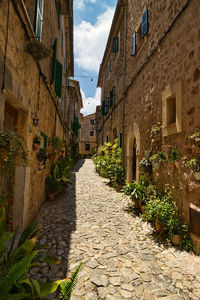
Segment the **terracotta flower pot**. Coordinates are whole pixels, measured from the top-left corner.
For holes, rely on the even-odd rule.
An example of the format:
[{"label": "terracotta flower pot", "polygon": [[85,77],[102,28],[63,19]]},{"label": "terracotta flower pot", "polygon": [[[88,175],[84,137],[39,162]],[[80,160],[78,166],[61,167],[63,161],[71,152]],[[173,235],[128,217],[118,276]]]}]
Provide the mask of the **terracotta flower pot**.
[{"label": "terracotta flower pot", "polygon": [[157,220],[156,220],[155,224],[156,232],[160,234],[164,232],[165,228],[165,224]]},{"label": "terracotta flower pot", "polygon": [[182,240],[182,236],[178,234],[171,234],[170,236],[172,243],[172,244],[177,245],[179,245],[180,244]]},{"label": "terracotta flower pot", "polygon": [[133,202],[135,203],[135,207],[140,210],[141,210],[141,201],[138,199],[137,199]]},{"label": "terracotta flower pot", "polygon": [[33,143],[33,149],[34,151],[38,151],[39,149],[39,145],[41,144],[37,143]]},{"label": "terracotta flower pot", "polygon": [[196,180],[200,181],[200,172],[193,172],[193,176]]}]

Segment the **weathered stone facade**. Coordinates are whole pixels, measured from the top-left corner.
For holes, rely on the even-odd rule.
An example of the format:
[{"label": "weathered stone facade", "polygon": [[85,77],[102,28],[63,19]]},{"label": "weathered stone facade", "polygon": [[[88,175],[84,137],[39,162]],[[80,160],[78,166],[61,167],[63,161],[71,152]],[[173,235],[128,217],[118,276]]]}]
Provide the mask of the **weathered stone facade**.
[{"label": "weathered stone facade", "polygon": [[[141,1],[130,0],[118,2],[99,75],[98,86],[102,88],[102,106],[106,104],[103,101],[106,97],[110,98],[110,91],[115,85],[115,101],[106,114],[102,118],[98,136],[98,143],[101,144],[108,139],[113,141],[113,132],[116,128],[118,139],[123,133],[123,159],[128,181],[139,178],[139,162],[147,153],[154,154],[160,151],[166,152],[169,160],[171,151],[175,146],[179,154],[179,159],[172,169],[170,162],[161,164],[160,170],[153,170],[153,178],[162,186],[167,183],[174,189],[175,197],[185,219],[189,222],[189,210],[190,202],[200,207],[200,182],[194,179],[191,169],[185,168],[185,161],[197,156],[187,136],[200,130],[200,106],[199,101],[200,75],[200,38],[198,13],[200,8],[200,4],[198,0],[158,1],[147,0]],[[142,39],[142,21],[145,11],[147,11],[147,31]],[[119,36],[119,46],[117,52],[113,53],[113,39]],[[151,137],[153,125],[159,127],[160,132],[155,138]],[[132,172],[135,165],[136,173]],[[111,68],[109,65],[111,59]]]},{"label": "weathered stone facade", "polygon": [[79,144],[79,148],[80,154],[91,156],[96,148],[97,144],[96,143],[96,114],[94,113],[92,114],[91,114],[82,118],[81,124],[80,137]]},{"label": "weathered stone facade", "polygon": [[[33,142],[34,136],[49,137],[58,136],[64,139],[69,143],[73,135],[71,124],[68,119],[70,104],[68,103],[69,99],[69,84],[68,77],[73,76],[73,1],[56,1],[52,0],[48,1],[26,0],[1,0],[0,5],[0,63],[1,67],[0,78],[0,129],[3,130],[11,129],[23,135],[27,143],[30,163],[28,168],[17,167],[16,173],[15,192],[13,206],[13,226],[19,225],[22,229],[33,219],[45,197],[45,180],[50,170],[51,162],[47,160],[45,169],[40,170],[39,163],[37,157],[37,151],[33,151]],[[36,40],[41,47],[42,45],[42,50],[35,49],[40,55],[44,48],[50,49],[51,55],[43,60],[39,61],[33,57],[27,49],[27,42],[32,48]],[[39,3],[43,4],[43,15],[41,23],[37,26],[38,20],[36,21]],[[39,30],[40,36],[38,37],[37,30]],[[79,101],[78,97],[74,102]],[[60,71],[58,74],[58,66]]]}]

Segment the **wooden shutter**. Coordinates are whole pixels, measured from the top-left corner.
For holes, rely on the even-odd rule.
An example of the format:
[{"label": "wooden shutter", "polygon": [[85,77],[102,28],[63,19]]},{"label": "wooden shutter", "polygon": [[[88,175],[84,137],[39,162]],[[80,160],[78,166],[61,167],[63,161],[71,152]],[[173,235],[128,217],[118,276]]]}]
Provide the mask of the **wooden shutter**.
[{"label": "wooden shutter", "polygon": [[35,22],[35,34],[37,38],[41,41],[42,35],[42,28],[43,16],[43,12],[44,0],[38,0],[36,1],[36,5]]},{"label": "wooden shutter", "polygon": [[146,34],[147,34],[148,30],[148,9],[146,8],[142,15],[142,24],[141,24],[142,26],[141,35],[143,39]]},{"label": "wooden shutter", "polygon": [[53,83],[55,79],[56,75],[56,62],[57,46],[57,37],[54,42],[53,49],[53,53],[52,68],[52,74],[51,83]]},{"label": "wooden shutter", "polygon": [[61,63],[57,60],[56,61],[56,72],[55,87],[55,92],[57,96],[57,97],[61,98],[62,90],[62,70],[63,68]]},{"label": "wooden shutter", "polygon": [[132,48],[132,55],[134,56],[136,52],[136,33],[135,31],[133,35]]}]

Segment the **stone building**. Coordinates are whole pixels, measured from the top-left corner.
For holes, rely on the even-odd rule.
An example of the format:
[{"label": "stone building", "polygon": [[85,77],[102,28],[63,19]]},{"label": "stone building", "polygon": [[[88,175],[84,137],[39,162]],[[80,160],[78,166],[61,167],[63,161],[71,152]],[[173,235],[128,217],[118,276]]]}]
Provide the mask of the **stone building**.
[{"label": "stone building", "polygon": [[74,134],[72,129],[70,114],[71,116],[71,97],[77,112],[80,106],[80,95],[77,96],[77,82],[72,88],[69,77],[73,76],[74,68],[73,45],[73,0],[66,1],[62,0],[1,0],[0,5],[0,63],[1,67],[0,76],[0,130],[14,130],[24,136],[28,148],[30,163],[29,167],[16,167],[15,190],[13,204],[13,226],[19,225],[22,229],[33,219],[45,197],[45,180],[50,170],[51,163],[48,159],[44,168],[40,168],[37,156],[38,152],[33,150],[33,141],[35,136],[39,136],[42,140],[42,147],[47,147],[47,137],[58,136],[69,143]]},{"label": "stone building", "polygon": [[96,148],[97,144],[96,143],[96,114],[94,113],[92,114],[91,114],[82,118],[81,124],[80,137],[79,144],[79,148],[80,154],[86,155],[87,156],[91,156]]},{"label": "stone building", "polygon": [[[192,170],[185,167],[185,162],[193,158],[198,158],[198,147],[193,147],[188,137],[195,132],[200,132],[200,104],[199,100],[200,94],[200,23],[198,13],[200,9],[200,2],[196,0],[162,0],[158,1],[146,0],[142,1],[132,0],[119,0],[117,5],[111,28],[99,73],[98,86],[102,88],[101,103],[101,113],[98,138],[98,145],[118,137],[123,148],[123,160],[127,180],[139,179],[139,163],[143,158],[164,151],[168,158],[168,162],[161,163],[159,171],[153,168],[153,179],[158,181],[162,185],[167,183],[174,188],[175,197],[185,219],[189,222],[189,208],[191,203],[200,208],[200,181],[194,178]],[[171,158],[172,149],[176,149],[178,153],[179,159],[176,163],[172,163]],[[196,232],[200,237],[200,228]]]}]

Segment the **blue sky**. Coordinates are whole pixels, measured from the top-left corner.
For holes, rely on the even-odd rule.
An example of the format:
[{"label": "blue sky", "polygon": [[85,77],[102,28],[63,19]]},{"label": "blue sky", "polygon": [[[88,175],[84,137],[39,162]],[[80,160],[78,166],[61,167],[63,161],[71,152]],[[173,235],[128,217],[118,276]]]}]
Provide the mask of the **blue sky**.
[{"label": "blue sky", "polygon": [[95,108],[100,102],[100,89],[96,89],[99,67],[102,59],[106,44],[112,21],[112,20],[117,2],[117,0],[100,1],[101,0],[74,0],[74,37],[75,67],[74,78],[80,82],[84,108],[81,112],[85,115],[95,112]]}]

